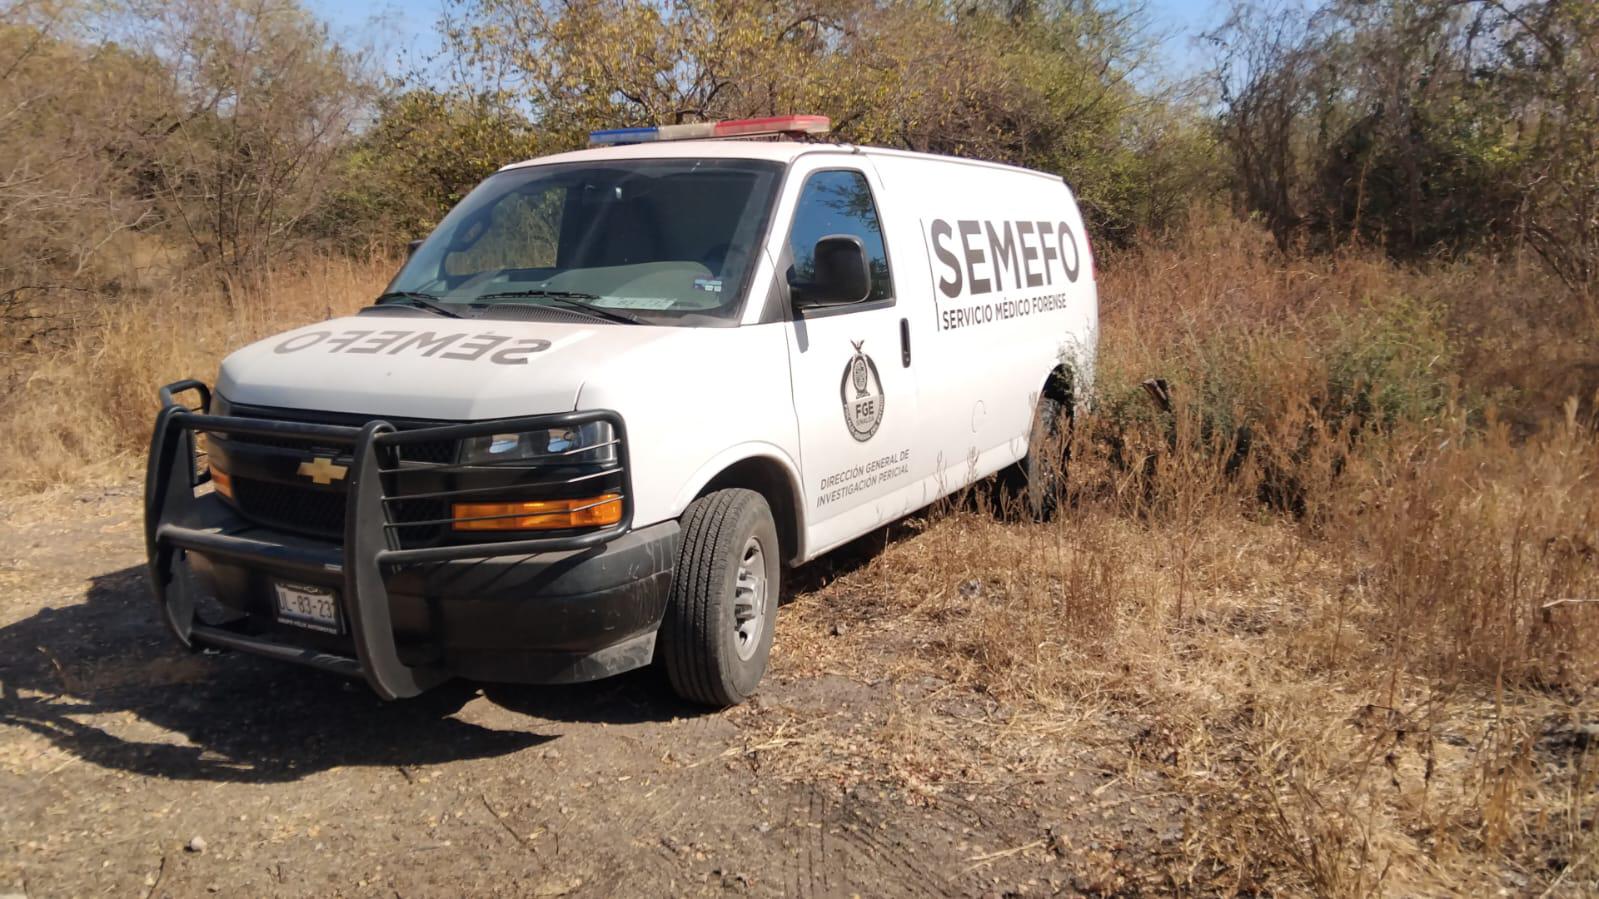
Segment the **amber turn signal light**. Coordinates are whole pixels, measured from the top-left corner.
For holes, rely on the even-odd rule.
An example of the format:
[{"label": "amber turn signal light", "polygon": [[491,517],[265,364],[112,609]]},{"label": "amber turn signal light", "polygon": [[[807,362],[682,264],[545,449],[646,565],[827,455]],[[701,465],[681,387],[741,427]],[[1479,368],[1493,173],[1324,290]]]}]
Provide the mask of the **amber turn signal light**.
[{"label": "amber turn signal light", "polygon": [[217,493],[230,500],[234,499],[233,483],[229,474],[213,464],[210,468],[210,478]]},{"label": "amber turn signal light", "polygon": [[587,498],[490,503],[453,504],[454,529],[460,531],[510,531],[564,529],[618,524],[622,516],[622,501],[619,494],[606,494]]}]

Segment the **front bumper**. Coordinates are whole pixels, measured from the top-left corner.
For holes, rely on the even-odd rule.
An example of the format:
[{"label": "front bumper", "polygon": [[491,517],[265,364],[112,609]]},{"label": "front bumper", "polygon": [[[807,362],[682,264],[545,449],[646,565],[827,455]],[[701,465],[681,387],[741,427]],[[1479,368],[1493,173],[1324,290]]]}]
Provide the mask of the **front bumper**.
[{"label": "front bumper", "polygon": [[[409,442],[504,431],[510,425],[547,426],[604,416],[620,430],[620,419],[608,413],[585,413],[400,432],[379,420],[358,428],[206,415],[176,403],[176,393],[199,392],[202,410],[209,406],[207,389],[197,382],[180,382],[162,390],[163,406],[154,430],[146,486],[146,535],[152,583],[166,625],[183,645],[230,648],[363,678],[384,699],[412,696],[449,677],[544,683],[589,680],[648,664],[667,599],[680,536],[675,521],[632,531],[630,490],[624,489],[620,523],[578,536],[399,549],[384,490],[386,477],[396,471],[397,446]],[[296,536],[246,520],[215,495],[196,491],[209,475],[195,472],[195,432],[282,437],[350,447],[343,543]],[[282,624],[275,619],[274,587],[280,581],[336,590],[344,633],[326,634]],[[203,621],[196,613],[205,597],[215,598],[231,616],[227,621]],[[619,463],[626,471],[625,440]]]}]

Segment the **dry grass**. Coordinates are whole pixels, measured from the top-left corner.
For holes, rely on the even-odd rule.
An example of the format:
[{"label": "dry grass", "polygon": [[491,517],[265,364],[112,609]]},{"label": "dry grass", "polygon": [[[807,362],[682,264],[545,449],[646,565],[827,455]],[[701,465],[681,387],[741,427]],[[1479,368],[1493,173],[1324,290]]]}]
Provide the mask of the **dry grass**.
[{"label": "dry grass", "polygon": [[[1126,867],[1155,877],[1145,888],[1344,895],[1537,891],[1556,880],[1592,886],[1596,771],[1579,725],[1594,723],[1593,676],[1560,690],[1510,686],[1467,669],[1435,672],[1435,661],[1453,645],[1453,610],[1416,611],[1404,630],[1389,630],[1403,600],[1357,547],[1307,539],[1295,523],[1218,517],[1194,526],[1169,520],[1137,522],[1103,509],[1080,507],[1060,523],[1020,526],[981,511],[947,512],[831,585],[817,601],[790,604],[778,670],[795,675],[831,670],[904,684],[926,677],[993,702],[967,715],[915,700],[901,704],[892,727],[844,753],[832,742],[832,776],[846,782],[872,775],[899,779],[936,800],[953,782],[1038,781],[1098,765],[1132,786],[1129,803],[1152,807],[1175,795],[1182,838],[1175,846],[1124,846]],[[782,721],[791,737],[804,738],[807,722]],[[807,777],[826,756],[794,761]],[[1456,608],[1488,595],[1487,586],[1459,599]],[[1573,627],[1562,634],[1573,639],[1592,628]]]},{"label": "dry grass", "polygon": [[[1052,522],[1028,525],[993,509],[987,485],[877,541],[869,560],[786,608],[776,674],[846,673],[899,691],[892,716],[840,735],[841,715],[750,710],[760,745],[796,748],[771,762],[809,777],[895,780],[929,803],[979,785],[1055,783],[1089,770],[1108,779],[1081,804],[1092,816],[1143,810],[1176,826],[1175,837],[1083,851],[1108,866],[1091,889],[1349,895],[1588,893],[1599,878],[1597,727],[1599,723],[1599,445],[1592,408],[1599,374],[1599,323],[1592,300],[1563,293],[1529,269],[1482,263],[1415,273],[1366,257],[1283,261],[1256,230],[1216,221],[1176,247],[1106,264],[1099,403],[1075,428],[1069,509]],[[392,265],[322,259],[221,304],[196,289],[84,312],[65,343],[10,356],[4,417],[6,487],[34,489],[80,474],[85,458],[127,468],[137,462],[160,382],[212,372],[225,350],[297,323],[352,309],[377,291]],[[1172,407],[1159,410],[1138,383],[1152,376],[1168,381]]]},{"label": "dry grass", "polygon": [[395,262],[386,259],[352,260],[341,257],[311,257],[254,284],[234,286],[231,301],[221,298],[214,286],[157,282],[66,310],[53,310],[56,331],[26,342],[0,338],[0,382],[7,390],[0,402],[0,429],[7,437],[0,451],[0,489],[10,493],[37,490],[90,476],[123,472],[138,464],[154,418],[157,387],[183,377],[214,381],[219,360],[233,349],[291,327],[351,311],[370,302],[395,271]]},{"label": "dry grass", "polygon": [[[907,700],[884,738],[920,733],[922,739],[857,749],[880,763],[875,772],[940,796],[939,769],[1038,782],[1097,765],[1117,772],[1129,806],[1180,808],[1181,840],[1119,849],[1120,873],[1105,889],[1348,895],[1589,893],[1599,887],[1599,760],[1593,759],[1599,705],[1599,444],[1589,395],[1551,401],[1543,387],[1565,378],[1526,361],[1551,325],[1524,323],[1517,365],[1538,373],[1531,386],[1482,383],[1511,367],[1472,370],[1486,352],[1451,299],[1469,284],[1474,299],[1528,290],[1525,274],[1491,267],[1420,275],[1362,257],[1285,265],[1246,230],[1202,232],[1187,246],[1114,265],[1106,278],[1100,404],[1075,430],[1071,510],[1047,525],[1019,524],[983,496],[949,505],[809,601],[792,603],[779,668],[796,674],[838,669],[910,684],[927,677],[990,700],[981,740],[948,726],[949,708]],[[1596,358],[1596,340],[1566,334],[1549,364]],[[1151,374],[1169,379],[1173,408],[1160,412],[1137,384]],[[1513,424],[1495,412],[1495,402],[1516,399],[1546,408],[1516,407]],[[859,758],[831,775],[860,777]],[[783,721],[790,734],[804,734],[804,721]],[[1572,297],[1571,317],[1590,314]]]}]

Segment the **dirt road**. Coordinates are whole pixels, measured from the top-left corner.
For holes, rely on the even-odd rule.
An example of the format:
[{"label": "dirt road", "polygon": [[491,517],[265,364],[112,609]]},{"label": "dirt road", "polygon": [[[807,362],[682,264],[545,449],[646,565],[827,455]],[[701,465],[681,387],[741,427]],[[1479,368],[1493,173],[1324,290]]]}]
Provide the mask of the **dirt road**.
[{"label": "dirt road", "polygon": [[654,671],[567,689],[453,684],[415,701],[383,704],[360,685],[243,656],[181,653],[157,625],[144,580],[136,482],[88,495],[0,506],[0,729],[0,895],[545,895],[1046,895],[1160,888],[1134,879],[1132,855],[1176,841],[1158,801],[1127,802],[1140,783],[1113,757],[1056,744],[1025,758],[996,758],[992,733],[1007,722],[1004,707],[930,677],[884,677],[894,654],[909,651],[915,638],[872,616],[870,599],[822,583],[834,572],[801,572],[779,625],[773,670],[756,702],[709,715],[675,701]]}]

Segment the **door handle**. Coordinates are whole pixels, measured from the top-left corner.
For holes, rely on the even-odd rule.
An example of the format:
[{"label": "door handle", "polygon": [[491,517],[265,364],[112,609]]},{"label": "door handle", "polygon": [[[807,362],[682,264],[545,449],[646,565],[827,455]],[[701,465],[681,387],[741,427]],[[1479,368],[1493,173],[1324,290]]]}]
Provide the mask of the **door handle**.
[{"label": "door handle", "polygon": [[908,368],[911,363],[910,332],[908,319],[901,317],[899,325],[901,345],[901,355],[902,367]]}]

